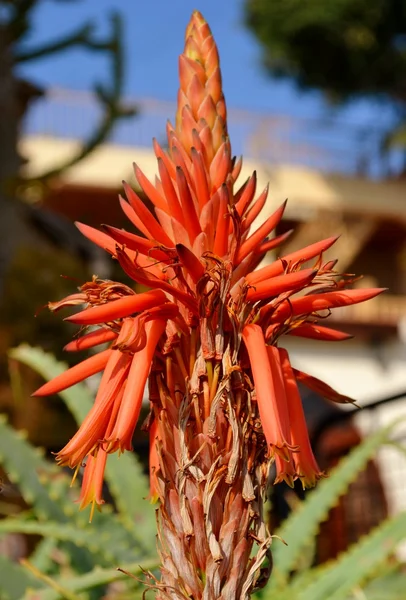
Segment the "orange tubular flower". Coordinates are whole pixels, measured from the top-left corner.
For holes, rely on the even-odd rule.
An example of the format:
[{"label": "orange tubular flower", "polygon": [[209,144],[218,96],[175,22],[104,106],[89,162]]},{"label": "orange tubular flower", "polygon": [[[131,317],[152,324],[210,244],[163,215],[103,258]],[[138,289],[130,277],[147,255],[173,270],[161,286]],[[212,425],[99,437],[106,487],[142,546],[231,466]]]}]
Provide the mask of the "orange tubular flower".
[{"label": "orange tubular flower", "polygon": [[278,368],[275,364],[275,359],[272,346],[267,346],[261,327],[254,324],[249,324],[243,329],[242,336],[248,352],[253,377],[255,385],[256,395],[261,423],[271,456],[276,453],[288,461],[290,455],[288,451],[292,450],[290,426],[285,392],[282,377],[275,377]]},{"label": "orange tubular flower", "polygon": [[278,349],[279,359],[285,387],[291,430],[292,442],[297,445],[299,451],[292,454],[295,470],[295,478],[299,477],[304,488],[314,486],[316,482],[323,474],[319,469],[311,448],[302,404],[295,376],[291,366],[288,354],[285,349]]},{"label": "orange tubular flower", "polygon": [[90,503],[91,507],[90,520],[92,520],[95,507],[99,509],[104,502],[102,498],[102,489],[104,476],[104,472],[107,458],[107,454],[103,448],[99,448],[96,454],[89,455],[85,468],[83,476],[82,488],[79,501],[80,503],[80,509],[85,509]]},{"label": "orange tubular flower", "polygon": [[[232,157],[217,48],[207,22],[195,11],[187,28],[185,48],[179,62],[180,84],[175,126],[167,125],[168,151],[154,141],[158,177],[153,185],[137,164],[133,166],[139,186],[154,208],[149,211],[141,196],[124,183],[125,199],[120,198],[121,207],[137,233],[104,225],[103,232],[78,223],[81,233],[111,254],[133,281],[150,289],[137,295],[129,286],[96,278],[82,286],[79,292],[49,306],[53,310],[81,304],[86,308],[66,319],[84,328],[83,334],[65,347],[70,352],[106,343],[110,346],[38,389],[37,395],[54,394],[96,373],[103,372],[94,405],[76,434],[57,455],[58,463],[77,469],[86,461],[80,506],[100,506],[102,476],[108,453],[130,450],[147,380],[150,392],[151,496],[159,499],[158,517],[162,578],[157,585],[159,598],[248,598],[262,574],[258,573],[271,541],[264,518],[263,508],[270,464],[275,461],[278,477],[292,485],[296,479],[311,487],[321,475],[311,450],[296,381],[337,402],[352,401],[318,380],[291,367],[287,353],[279,347],[280,338],[286,334],[329,341],[345,340],[348,335],[318,324],[319,313],[371,299],[383,290],[344,289],[349,282],[334,271],[335,261],[323,264],[323,254],[338,238],[332,237],[282,257],[255,271],[266,252],[284,241],[287,235],[272,236],[283,215],[285,203],[257,228],[254,223],[266,203],[267,188],[256,198],[256,173],[240,186],[237,182],[242,162]],[[89,325],[98,327],[90,332],[85,329]]]}]

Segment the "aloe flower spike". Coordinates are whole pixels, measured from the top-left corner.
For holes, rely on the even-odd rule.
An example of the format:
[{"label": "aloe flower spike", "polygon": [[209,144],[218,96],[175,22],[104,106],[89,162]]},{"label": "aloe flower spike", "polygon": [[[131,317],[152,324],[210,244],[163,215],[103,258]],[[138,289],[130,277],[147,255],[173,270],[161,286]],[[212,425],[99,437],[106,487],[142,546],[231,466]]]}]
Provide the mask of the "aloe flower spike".
[{"label": "aloe flower spike", "polygon": [[[267,200],[267,189],[256,198],[256,173],[241,185],[237,181],[243,163],[232,156],[218,54],[210,28],[199,12],[194,12],[186,31],[185,49],[179,60],[180,85],[175,125],[167,125],[168,151],[154,141],[158,177],[153,185],[138,165],[133,166],[138,183],[153,207],[150,212],[137,194],[125,183],[120,205],[137,233],[104,225],[103,232],[79,223],[80,232],[118,261],[126,275],[149,290],[138,294],[129,286],[95,277],[75,294],[50,305],[51,311],[80,304],[86,308],[66,319],[81,326],[81,335],[64,348],[69,351],[95,347],[104,342],[109,346],[38,389],[37,396],[55,393],[101,371],[102,375],[94,405],[77,432],[56,457],[58,462],[77,470],[86,462],[79,507],[101,507],[103,472],[109,453],[130,451],[147,381],[149,392],[149,412],[151,500],[157,503],[158,543],[161,562],[161,578],[153,583],[158,599],[232,600],[249,599],[258,581],[265,582],[270,570],[262,566],[272,544],[264,507],[268,491],[270,466],[276,466],[276,480],[293,485],[297,479],[307,488],[323,476],[312,453],[298,389],[298,382],[337,402],[353,401],[315,378],[294,368],[282,343],[285,334],[328,341],[346,340],[348,335],[318,324],[327,311],[372,299],[384,290],[344,289],[351,283],[334,271],[335,261],[323,262],[323,253],[337,241],[332,237],[284,256],[255,271],[267,251],[286,240],[286,234],[273,236],[284,213],[285,202],[256,229],[255,224]],[[89,333],[87,326],[98,327]]]}]

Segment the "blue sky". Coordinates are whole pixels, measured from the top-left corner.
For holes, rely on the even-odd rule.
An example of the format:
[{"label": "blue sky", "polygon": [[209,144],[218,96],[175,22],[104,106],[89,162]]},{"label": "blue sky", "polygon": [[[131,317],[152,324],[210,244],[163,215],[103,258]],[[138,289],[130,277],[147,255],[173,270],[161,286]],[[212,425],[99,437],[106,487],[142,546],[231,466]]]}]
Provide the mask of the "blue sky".
[{"label": "blue sky", "polygon": [[[42,0],[34,14],[34,27],[30,42],[54,39],[83,23],[87,19],[95,21],[100,31],[105,31],[109,13],[113,8],[125,15],[126,79],[126,93],[130,96],[150,96],[166,100],[175,100],[177,88],[177,57],[182,49],[185,26],[194,7],[201,10],[211,26],[217,41],[220,51],[226,96],[229,106],[256,110],[281,111],[300,116],[317,115],[329,110],[317,92],[303,93],[297,91],[291,82],[272,81],[263,71],[260,62],[260,49],[255,39],[243,25],[242,0],[80,0],[62,1]],[[77,89],[87,89],[95,79],[104,79],[107,63],[97,56],[78,49],[53,58],[43,59],[24,66],[24,72],[41,84],[62,86]],[[369,103],[358,103],[342,111],[343,118],[364,122],[370,119],[371,108]]]}]

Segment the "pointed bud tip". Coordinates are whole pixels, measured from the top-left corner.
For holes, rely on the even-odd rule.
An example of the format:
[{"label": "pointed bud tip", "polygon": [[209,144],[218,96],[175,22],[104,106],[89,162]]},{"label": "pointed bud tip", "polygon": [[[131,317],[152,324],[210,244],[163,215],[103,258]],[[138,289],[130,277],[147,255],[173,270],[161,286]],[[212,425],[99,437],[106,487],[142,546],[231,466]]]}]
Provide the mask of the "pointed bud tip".
[{"label": "pointed bud tip", "polygon": [[191,17],[187,26],[185,35],[186,39],[191,33],[193,26],[196,26],[200,28],[201,26],[207,24],[207,22],[200,11],[196,9],[192,12],[192,13]]},{"label": "pointed bud tip", "polygon": [[63,320],[67,322],[75,322],[76,314],[75,314],[64,318]]},{"label": "pointed bud tip", "polygon": [[[384,287],[380,288],[366,288],[365,291],[369,292],[374,296],[372,297],[377,296],[386,291],[390,288]],[[361,290],[363,288],[357,288]]]},{"label": "pointed bud tip", "polygon": [[[335,235],[325,239],[324,241],[326,245],[326,251],[338,241],[342,234],[338,234],[336,235]],[[338,262],[338,259],[335,261]]]},{"label": "pointed bud tip", "polygon": [[198,9],[194,9],[192,13],[192,18],[197,18],[198,20],[205,21],[205,20],[202,14]]},{"label": "pointed bud tip", "polygon": [[49,387],[48,384],[49,382],[46,383],[41,386],[41,387],[34,391],[31,395],[31,397],[35,398],[44,397],[48,395],[50,395],[46,388]]}]

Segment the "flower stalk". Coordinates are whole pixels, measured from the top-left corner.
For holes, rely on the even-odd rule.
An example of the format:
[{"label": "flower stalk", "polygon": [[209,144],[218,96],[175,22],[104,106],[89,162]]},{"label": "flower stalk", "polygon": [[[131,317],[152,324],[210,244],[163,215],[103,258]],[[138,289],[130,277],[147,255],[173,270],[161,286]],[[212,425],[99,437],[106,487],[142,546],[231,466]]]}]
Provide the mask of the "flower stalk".
[{"label": "flower stalk", "polygon": [[53,310],[80,304],[87,307],[66,319],[81,326],[81,335],[64,348],[69,351],[91,348],[107,342],[110,347],[82,362],[35,392],[39,396],[55,393],[99,372],[103,374],[93,407],[77,433],[57,455],[58,463],[77,469],[86,461],[80,505],[100,508],[103,473],[108,454],[132,449],[132,437],[139,417],[145,386],[148,382],[150,413],[145,426],[149,431],[151,499],[156,500],[161,577],[151,583],[160,599],[245,599],[269,577],[270,571],[264,562],[272,546],[264,509],[272,463],[276,466],[276,482],[300,480],[304,487],[313,486],[322,475],[311,450],[297,381],[337,402],[351,401],[313,377],[292,368],[288,352],[279,345],[284,335],[332,341],[346,339],[348,335],[318,324],[328,310],[371,299],[383,290],[345,289],[350,282],[334,271],[335,262],[323,263],[323,254],[337,239],[332,237],[276,260],[272,264],[256,269],[266,253],[286,239],[286,235],[273,236],[285,209],[286,202],[255,230],[255,221],[266,203],[268,188],[256,198],[256,173],[242,185],[236,185],[242,162],[232,157],[217,48],[208,25],[200,13],[194,12],[186,31],[185,49],[179,60],[180,84],[175,126],[168,124],[168,152],[154,141],[159,176],[153,185],[136,164],[134,168],[138,183],[155,208],[150,212],[136,193],[125,183],[121,207],[137,233],[104,226],[102,232],[79,223],[80,232],[110,253],[132,280],[151,290],[137,295],[131,287],[95,278],[73,295],[49,306]]}]

